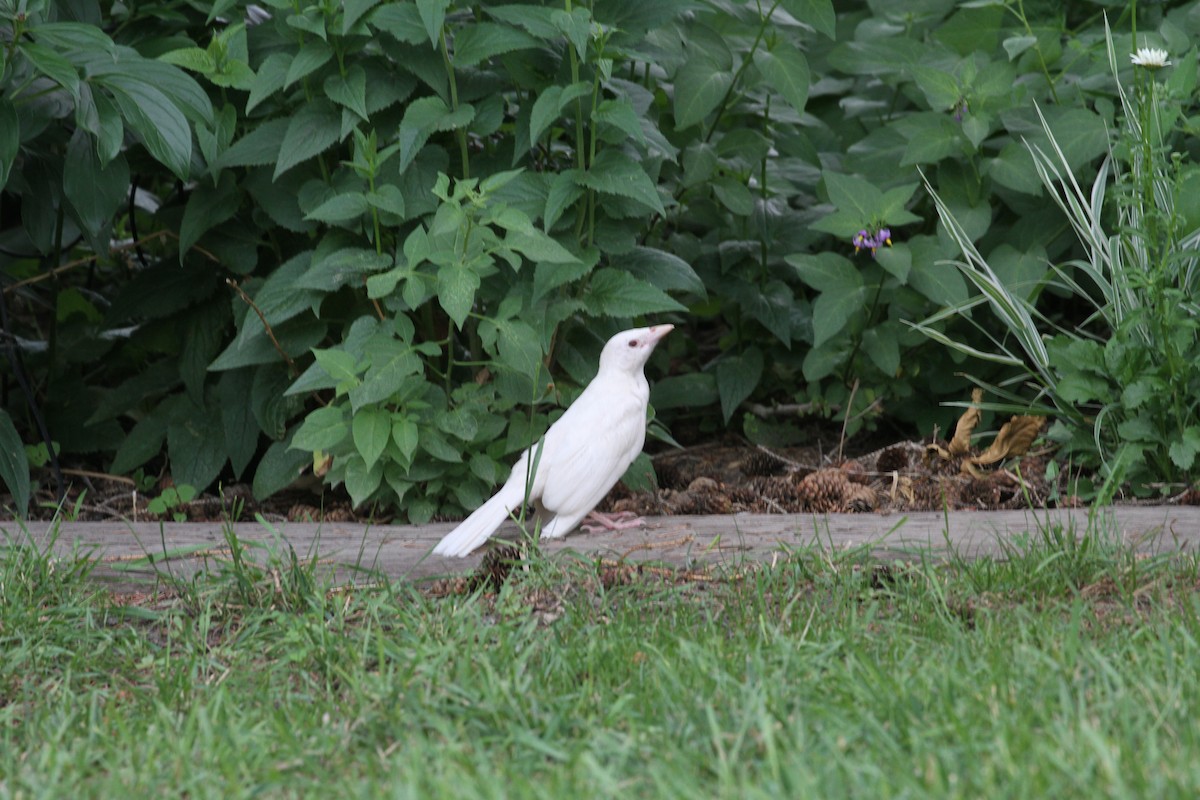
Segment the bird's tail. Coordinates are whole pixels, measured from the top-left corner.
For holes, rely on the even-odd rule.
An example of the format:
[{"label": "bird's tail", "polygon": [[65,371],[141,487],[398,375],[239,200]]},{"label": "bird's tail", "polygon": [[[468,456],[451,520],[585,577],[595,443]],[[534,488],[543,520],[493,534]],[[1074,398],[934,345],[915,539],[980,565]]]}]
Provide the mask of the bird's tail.
[{"label": "bird's tail", "polygon": [[509,483],[505,485],[500,491],[475,511],[440,541],[433,551],[434,555],[465,557],[489,539],[509,516],[510,512],[520,504],[524,493],[518,494]]}]

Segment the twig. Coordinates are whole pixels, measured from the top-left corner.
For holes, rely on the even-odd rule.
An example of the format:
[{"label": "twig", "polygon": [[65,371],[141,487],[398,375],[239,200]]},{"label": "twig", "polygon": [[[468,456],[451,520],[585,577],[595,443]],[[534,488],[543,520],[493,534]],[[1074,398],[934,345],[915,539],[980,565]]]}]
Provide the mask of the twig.
[{"label": "twig", "polygon": [[837,462],[841,463],[843,459],[844,444],[846,437],[846,431],[851,418],[849,412],[853,407],[853,401],[860,384],[859,378],[856,377],[851,388],[847,404],[847,412],[844,418],[840,436],[838,449]]},{"label": "twig", "polygon": [[276,350],[287,364],[293,377],[297,374],[298,370],[294,361],[282,348],[264,314],[256,304],[233,278],[226,278],[226,283],[233,288],[258,316],[264,327],[265,331]]}]

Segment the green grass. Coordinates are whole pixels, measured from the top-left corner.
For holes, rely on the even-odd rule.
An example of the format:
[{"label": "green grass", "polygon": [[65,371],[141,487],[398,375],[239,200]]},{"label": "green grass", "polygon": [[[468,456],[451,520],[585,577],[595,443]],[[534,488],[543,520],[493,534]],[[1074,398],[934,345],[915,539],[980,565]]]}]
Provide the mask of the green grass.
[{"label": "green grass", "polygon": [[514,570],[499,592],[434,597],[402,585],[329,592],[305,562],[280,563],[273,572],[241,562],[177,588],[178,598],[122,607],[97,587],[84,562],[55,561],[27,546],[0,548],[0,797],[314,796],[357,797],[1195,797],[1200,790],[1200,662],[1197,560],[1188,556],[1141,561],[1094,532],[1077,544],[1053,530],[1016,542],[1007,560],[877,564],[859,552],[832,558],[816,549],[801,551],[781,565],[692,582],[535,560],[529,570]]}]

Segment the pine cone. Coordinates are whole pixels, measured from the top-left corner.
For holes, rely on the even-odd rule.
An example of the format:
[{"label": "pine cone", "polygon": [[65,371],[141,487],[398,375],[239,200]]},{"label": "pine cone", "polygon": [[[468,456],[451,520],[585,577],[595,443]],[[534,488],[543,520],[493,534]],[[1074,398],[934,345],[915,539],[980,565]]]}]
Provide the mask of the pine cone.
[{"label": "pine cone", "polygon": [[910,465],[910,450],[904,446],[894,446],[885,449],[879,453],[876,463],[876,470],[880,472],[905,471]]},{"label": "pine cone", "polygon": [[760,450],[755,450],[741,461],[741,470],[744,475],[750,477],[779,475],[786,471],[787,465],[785,461],[767,452]]},{"label": "pine cone", "polygon": [[874,489],[868,485],[851,483],[845,497],[845,511],[864,512],[876,510],[878,504],[878,498]]},{"label": "pine cone", "polygon": [[797,487],[797,495],[808,512],[825,513],[840,511],[844,506],[844,501],[850,485],[846,475],[841,470],[834,468],[824,468],[812,473],[801,480]]}]

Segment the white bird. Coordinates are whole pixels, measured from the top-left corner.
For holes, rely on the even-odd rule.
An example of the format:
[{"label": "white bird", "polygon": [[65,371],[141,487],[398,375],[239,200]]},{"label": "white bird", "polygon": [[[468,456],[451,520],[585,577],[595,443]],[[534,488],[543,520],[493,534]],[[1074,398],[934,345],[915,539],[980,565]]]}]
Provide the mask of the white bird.
[{"label": "white bird", "polygon": [[[541,538],[561,538],[577,526],[608,493],[640,453],[644,444],[649,390],[643,369],[657,343],[675,327],[668,324],[619,332],[607,342],[600,356],[598,373],[572,405],[550,427],[538,444],[521,454],[503,488],[455,528],[432,551],[441,556],[466,556],[490,538],[507,518],[527,500],[535,504],[540,519],[553,515],[541,528]],[[535,470],[527,493],[526,486],[532,452]]]}]

